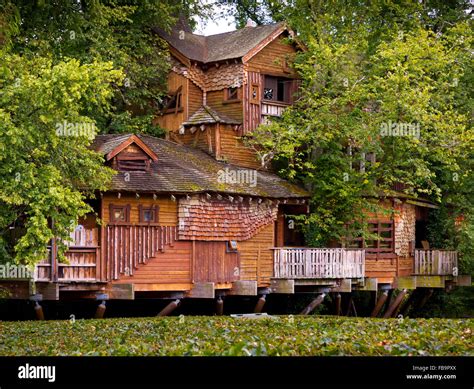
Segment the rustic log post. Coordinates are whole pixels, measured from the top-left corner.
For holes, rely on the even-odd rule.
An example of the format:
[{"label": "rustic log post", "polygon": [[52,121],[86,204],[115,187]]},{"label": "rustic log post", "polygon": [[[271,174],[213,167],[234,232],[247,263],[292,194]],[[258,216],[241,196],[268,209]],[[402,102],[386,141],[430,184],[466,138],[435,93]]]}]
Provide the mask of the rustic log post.
[{"label": "rustic log post", "polygon": [[388,318],[392,316],[396,310],[403,300],[407,292],[407,289],[403,289],[397,296],[393,302],[384,314],[383,318]]},{"label": "rustic log post", "polygon": [[378,300],[371,314],[371,317],[377,317],[379,313],[384,305],[388,297],[388,292],[386,291],[385,290]]},{"label": "rustic log post", "polygon": [[159,312],[157,316],[167,316],[173,312],[180,304],[180,299],[176,299],[168,304],[163,310]]},{"label": "rustic log post", "polygon": [[322,293],[309,304],[300,314],[303,315],[307,315],[311,313],[313,311],[323,302],[326,295],[325,293]]},{"label": "rustic log post", "polygon": [[256,305],[254,309],[254,313],[261,313],[266,302],[266,296],[264,295],[262,295],[258,300]]},{"label": "rustic log post", "polygon": [[335,314],[336,316],[340,316],[341,314],[341,302],[342,298],[340,293],[337,293],[335,299]]},{"label": "rustic log post", "polygon": [[106,309],[106,304],[105,300],[102,300],[102,301],[98,306],[96,310],[96,312],[94,318],[97,319],[103,319]]},{"label": "rustic log post", "polygon": [[35,300],[35,307],[34,305],[35,315],[37,320],[45,320],[44,313],[42,307],[37,300],[36,302]]},{"label": "rustic log post", "polygon": [[382,316],[386,313],[390,306],[391,306],[393,297],[394,289],[390,289],[388,292],[388,294],[386,302],[383,308],[383,314]]},{"label": "rustic log post", "polygon": [[354,316],[356,317],[358,316],[357,311],[355,305],[354,299],[351,299],[351,306]]},{"label": "rustic log post", "polygon": [[216,314],[217,316],[221,316],[223,315],[224,303],[224,302],[221,296],[219,296],[216,302]]}]

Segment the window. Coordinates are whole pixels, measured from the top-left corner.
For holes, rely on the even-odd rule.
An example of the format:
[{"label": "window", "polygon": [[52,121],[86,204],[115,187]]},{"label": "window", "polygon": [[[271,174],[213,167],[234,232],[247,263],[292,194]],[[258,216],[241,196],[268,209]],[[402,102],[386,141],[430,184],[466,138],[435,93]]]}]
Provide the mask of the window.
[{"label": "window", "polygon": [[238,250],[238,248],[237,241],[226,241],[226,252],[237,252]]},{"label": "window", "polygon": [[163,99],[162,106],[162,113],[175,113],[179,112],[183,110],[182,103],[182,87],[179,87],[175,92],[170,94]]},{"label": "window", "polygon": [[254,104],[260,104],[260,96],[259,85],[257,84],[253,84],[251,85],[250,96],[250,102]]},{"label": "window", "polygon": [[277,102],[290,103],[290,92],[291,86],[294,81],[288,78],[269,76],[265,76],[265,82],[263,96],[264,100],[277,101]]},{"label": "window", "polygon": [[110,216],[110,222],[113,223],[129,223],[130,219],[130,205],[118,205],[110,204],[109,208]]},{"label": "window", "polygon": [[139,219],[140,223],[158,223],[159,206],[145,206],[139,205]]},{"label": "window", "polygon": [[238,101],[239,99],[239,91],[237,87],[230,87],[225,90],[225,100],[228,101]]},{"label": "window", "polygon": [[394,251],[394,244],[393,221],[387,221],[373,221],[369,223],[369,232],[378,236],[378,239],[372,240],[368,240],[364,241],[362,237],[354,238],[350,240],[349,239],[348,248],[365,248],[368,254],[393,253]]}]

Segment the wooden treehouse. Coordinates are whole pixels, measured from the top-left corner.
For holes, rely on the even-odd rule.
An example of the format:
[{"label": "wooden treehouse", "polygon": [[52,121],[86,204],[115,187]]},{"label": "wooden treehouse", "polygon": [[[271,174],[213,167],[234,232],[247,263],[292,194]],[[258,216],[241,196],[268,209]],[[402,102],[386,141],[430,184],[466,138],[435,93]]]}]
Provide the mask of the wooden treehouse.
[{"label": "wooden treehouse", "polygon": [[[338,247],[306,248],[302,235],[294,228],[291,216],[308,212],[309,193],[263,168],[253,151],[245,145],[243,138],[260,124],[280,116],[285,108],[294,102],[299,83],[291,63],[297,51],[304,49],[293,39],[293,33],[283,23],[265,26],[248,27],[232,32],[206,37],[177,29],[168,34],[157,28],[156,32],[169,43],[171,70],[168,77],[168,97],[157,109],[156,124],[167,130],[166,140],[144,135],[98,135],[92,146],[116,172],[109,191],[97,194],[97,200],[92,204],[102,223],[92,215],[82,219],[68,241],[67,263],[57,262],[57,241],[50,244],[49,257],[36,266],[33,282],[25,280],[3,280],[1,284],[8,287],[12,298],[55,300],[67,297],[97,299],[134,299],[138,297],[165,298],[173,300],[161,314],[169,314],[185,298],[217,299],[220,305],[224,296],[261,296],[255,311],[261,311],[267,294],[316,293],[316,298],[303,313],[308,313],[321,303],[326,295],[334,292],[340,313],[340,293],[350,294],[354,290],[382,292],[373,314],[378,314],[391,291],[399,288],[403,293],[420,288],[444,288],[453,285],[470,285],[470,278],[457,273],[457,253],[426,247],[426,221],[433,204],[397,193],[381,202],[392,211],[391,216],[371,215],[370,230],[380,238],[369,242],[355,238]],[[383,314],[387,317],[397,312],[397,298]]]}]

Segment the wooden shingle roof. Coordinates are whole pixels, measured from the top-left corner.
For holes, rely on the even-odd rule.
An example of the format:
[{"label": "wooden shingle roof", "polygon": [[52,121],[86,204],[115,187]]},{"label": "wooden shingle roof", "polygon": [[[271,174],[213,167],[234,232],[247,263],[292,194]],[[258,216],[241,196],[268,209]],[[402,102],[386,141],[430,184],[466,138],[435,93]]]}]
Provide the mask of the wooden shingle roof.
[{"label": "wooden shingle roof", "polygon": [[228,117],[220,113],[208,106],[204,105],[199,108],[193,115],[191,115],[187,121],[183,122],[182,126],[187,126],[205,124],[223,123],[226,124],[241,124],[243,121],[236,120]]},{"label": "wooden shingle roof", "polygon": [[175,29],[168,33],[159,28],[155,28],[155,32],[168,42],[169,44],[189,59],[204,63],[216,62],[231,59],[242,58],[272,34],[285,29],[284,23],[280,22],[275,24],[252,27],[247,27],[234,31],[208,36],[197,35],[183,30]]},{"label": "wooden shingle roof", "polygon": [[[223,171],[240,172],[247,169],[218,161],[202,151],[166,140],[147,135],[137,135],[156,155],[158,159],[152,163],[149,171],[118,172],[112,179],[110,190],[128,192],[189,194],[196,193],[218,193],[279,199],[292,198],[304,198],[309,196],[308,192],[300,187],[285,180],[272,173],[260,171],[256,172],[256,179],[255,186],[246,182],[236,183],[222,182],[219,178]],[[116,148],[123,142],[127,141],[131,134],[110,134],[97,136],[91,147],[95,150],[104,155]]]}]

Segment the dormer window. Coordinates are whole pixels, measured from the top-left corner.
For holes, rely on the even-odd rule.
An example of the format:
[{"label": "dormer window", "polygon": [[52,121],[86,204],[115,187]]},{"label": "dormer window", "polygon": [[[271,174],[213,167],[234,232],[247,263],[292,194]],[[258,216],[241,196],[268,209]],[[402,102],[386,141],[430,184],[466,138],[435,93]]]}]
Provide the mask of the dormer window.
[{"label": "dormer window", "polygon": [[127,172],[132,171],[146,171],[150,170],[151,164],[159,159],[158,158],[154,151],[137,136],[136,135],[132,135],[125,140],[106,155],[106,160],[109,161],[114,169]]},{"label": "dormer window", "polygon": [[164,98],[163,105],[163,109],[162,113],[175,113],[175,114],[182,111],[183,110],[182,103],[182,87],[180,87],[174,92],[169,94]]},{"label": "dormer window", "polygon": [[225,90],[225,100],[228,101],[238,101],[239,99],[239,92],[237,87],[230,87]]}]

